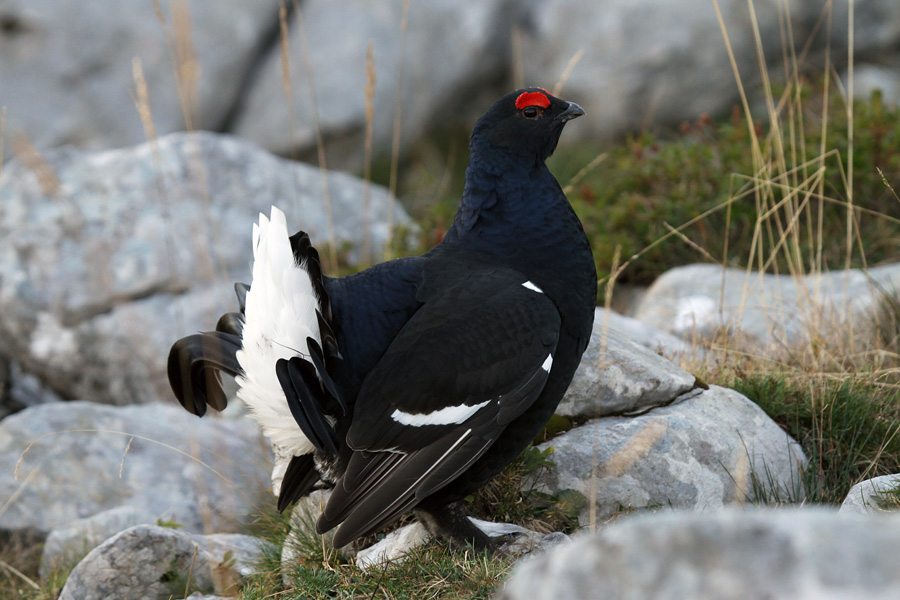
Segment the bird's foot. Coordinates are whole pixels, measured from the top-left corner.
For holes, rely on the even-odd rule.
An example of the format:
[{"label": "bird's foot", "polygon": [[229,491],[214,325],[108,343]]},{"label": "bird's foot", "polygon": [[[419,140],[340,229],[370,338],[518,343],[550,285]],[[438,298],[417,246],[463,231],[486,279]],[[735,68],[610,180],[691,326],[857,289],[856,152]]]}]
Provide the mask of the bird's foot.
[{"label": "bird's foot", "polygon": [[478,552],[487,550],[492,553],[497,550],[497,546],[493,540],[473,523],[466,515],[460,502],[455,502],[445,506],[422,508],[421,506],[415,509],[416,518],[420,521],[432,537],[446,542],[455,550],[462,550],[471,549]]}]

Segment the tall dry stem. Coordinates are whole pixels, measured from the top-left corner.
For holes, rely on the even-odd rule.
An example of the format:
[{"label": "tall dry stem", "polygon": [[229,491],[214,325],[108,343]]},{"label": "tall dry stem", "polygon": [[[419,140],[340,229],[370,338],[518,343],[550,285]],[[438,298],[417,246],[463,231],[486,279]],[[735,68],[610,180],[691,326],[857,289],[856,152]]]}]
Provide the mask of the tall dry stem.
[{"label": "tall dry stem", "polygon": [[365,111],[364,167],[363,219],[363,241],[359,261],[361,265],[368,265],[371,260],[371,208],[370,204],[371,198],[371,182],[374,112],[374,98],[376,86],[376,78],[374,52],[374,40],[369,40],[366,56],[366,84],[364,89]]},{"label": "tall dry stem", "polygon": [[400,24],[400,48],[398,56],[396,99],[393,125],[389,187],[389,195],[387,221],[387,232],[384,250],[384,259],[389,258],[391,241],[393,234],[394,208],[396,203],[401,135],[401,128],[403,105],[403,82],[409,14],[410,0],[403,0]]},{"label": "tall dry stem", "polygon": [[312,111],[317,151],[317,157],[321,175],[323,191],[323,197],[325,208],[329,255],[328,265],[332,272],[337,272],[337,247],[334,227],[326,159],[325,147],[320,116],[317,99],[314,71],[312,65],[301,9],[298,0],[293,0],[293,8],[296,19],[304,64],[310,95],[310,107]]}]

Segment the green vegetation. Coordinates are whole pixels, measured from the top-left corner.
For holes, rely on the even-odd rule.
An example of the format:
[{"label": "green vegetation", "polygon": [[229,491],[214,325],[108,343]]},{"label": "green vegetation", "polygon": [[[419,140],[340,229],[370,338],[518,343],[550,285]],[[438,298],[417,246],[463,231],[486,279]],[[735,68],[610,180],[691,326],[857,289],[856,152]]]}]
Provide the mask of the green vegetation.
[{"label": "green vegetation", "polygon": [[[847,105],[837,92],[830,92],[826,108],[821,85],[805,84],[776,96],[785,106],[775,126],[765,133],[759,120],[750,128],[745,117],[736,109],[730,120],[715,123],[706,117],[682,126],[682,135],[672,140],[646,133],[606,150],[607,158],[570,189],[570,196],[593,242],[599,271],[608,274],[616,245],[620,246],[623,259],[646,252],[621,273],[619,281],[648,284],[669,268],[694,262],[717,262],[735,266],[758,265],[773,251],[777,257],[770,269],[784,273],[815,270],[815,259],[835,268],[844,267],[848,196],[846,163],[848,151]],[[866,102],[854,102],[853,200],[856,235],[852,266],[895,259],[900,257],[896,232],[898,223],[884,217],[900,218],[900,205],[880,179],[877,166],[889,180],[900,181],[900,108],[884,106],[878,93]],[[583,146],[557,158],[555,168],[564,183],[603,149]],[[775,247],[796,215],[793,245]],[[767,229],[761,241],[753,235],[759,223]],[[754,139],[760,142],[760,154],[754,157]],[[827,126],[824,141],[822,137],[823,116]]]},{"label": "green vegetation", "polygon": [[26,534],[15,534],[11,536],[0,535],[0,599],[33,600],[52,600],[58,597],[71,569],[53,571],[45,577],[39,578],[38,572],[43,544],[37,543]]},{"label": "green vegetation", "polygon": [[[386,567],[363,571],[333,548],[323,537],[313,533],[316,514],[307,514],[293,530],[300,533],[293,543],[299,557],[284,570],[281,565],[281,548],[290,529],[288,517],[271,513],[260,518],[258,525],[264,538],[272,542],[272,549],[265,553],[259,565],[259,571],[242,588],[242,599],[261,600],[280,590],[278,597],[295,599],[356,598],[420,599],[439,598],[489,598],[514,563],[513,557],[468,551],[453,552],[443,544],[431,543],[410,552],[404,561]],[[467,511],[474,516],[519,524],[541,531],[573,531],[577,525],[577,514],[585,502],[584,497],[572,490],[562,493],[558,498],[523,487],[524,482],[544,468],[553,468],[552,451],[530,447],[498,477],[467,500]],[[366,541],[366,545],[383,538],[385,531]]]},{"label": "green vegetation", "polygon": [[[679,132],[643,133],[613,144],[586,143],[561,147],[548,164],[565,188],[590,237],[601,278],[609,275],[617,246],[624,262],[637,255],[617,277],[620,282],[646,285],[670,268],[695,262],[710,262],[792,273],[844,267],[847,255],[847,217],[852,188],[853,222],[851,266],[900,259],[900,242],[896,233],[900,220],[900,203],[884,181],[900,182],[900,108],[885,105],[879,94],[853,104],[853,188],[848,187],[848,105],[840,89],[823,81],[796,80],[772,93],[773,116],[755,120],[751,126],[737,105],[730,118],[715,121],[706,116],[682,125]],[[413,149],[401,196],[424,230],[416,246],[397,246],[396,253],[423,251],[436,243],[451,222],[462,187],[467,148],[459,132],[442,132]]]},{"label": "green vegetation", "polygon": [[261,600],[275,595],[284,599],[379,598],[399,599],[442,598],[488,598],[511,566],[512,559],[471,552],[454,553],[441,544],[431,544],[415,549],[402,561],[386,567],[364,571],[331,547],[324,538],[313,533],[316,515],[307,515],[303,525],[294,529],[299,535],[293,543],[299,557],[283,569],[281,563],[281,548],[290,529],[287,515],[270,514],[261,518],[263,534],[272,544],[260,561],[257,572],[243,585],[240,597],[245,600]]},{"label": "green vegetation", "polygon": [[900,422],[896,417],[900,405],[900,390],[877,386],[867,377],[843,380],[826,378],[788,377],[756,374],[737,378],[731,382],[732,387],[755,402],[800,443],[809,459],[804,482],[808,503],[840,504],[853,485],[863,480],[900,471]]},{"label": "green vegetation", "polygon": [[[404,561],[392,564],[386,568],[363,571],[349,563],[304,560],[296,563],[288,569],[286,575],[291,585],[283,598],[309,599],[354,598],[376,598],[421,600],[435,598],[485,599],[490,597],[512,564],[512,559],[469,552],[455,553],[441,545],[433,544],[413,550]],[[244,600],[261,600],[271,595],[271,588],[264,584],[256,585],[252,583],[244,588]]]}]

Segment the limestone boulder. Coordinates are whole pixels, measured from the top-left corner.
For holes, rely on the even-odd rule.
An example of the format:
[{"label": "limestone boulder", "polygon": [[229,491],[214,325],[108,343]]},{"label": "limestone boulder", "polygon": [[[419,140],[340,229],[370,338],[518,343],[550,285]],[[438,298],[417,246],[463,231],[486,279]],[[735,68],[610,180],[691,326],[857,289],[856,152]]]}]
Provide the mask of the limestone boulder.
[{"label": "limestone boulder", "polygon": [[[386,242],[389,201],[386,189],[372,186],[369,215],[362,211],[365,183],[342,173],[328,173],[328,200],[324,194],[322,173],[318,169],[280,159],[234,137],[208,134],[174,134],[151,143],[116,151],[85,153],[69,149],[48,153],[46,168],[38,171],[15,160],[2,171],[3,209],[0,213],[0,335],[5,341],[0,353],[62,398],[88,398],[100,402],[122,404],[171,398],[164,367],[171,343],[185,335],[214,328],[220,314],[237,309],[232,283],[248,280],[252,256],[251,229],[261,211],[268,215],[273,204],[285,211],[290,229],[308,231],[317,247],[327,248],[331,239],[352,263],[364,244],[379,250]],[[409,217],[395,203],[393,224],[409,224]]]},{"label": "limestone boulder", "polygon": [[800,446],[755,404],[734,390],[713,386],[708,389],[691,392],[677,402],[633,417],[617,416],[592,420],[540,445],[540,449],[554,448],[550,458],[557,466],[541,471],[536,480],[525,485],[555,495],[565,490],[577,490],[588,500],[578,517],[582,525],[600,522],[615,515],[621,510],[652,508],[681,508],[702,511],[755,501],[801,501],[805,495],[801,480],[807,460]]},{"label": "limestone boulder", "polygon": [[866,480],[854,485],[841,505],[840,512],[845,513],[876,514],[887,512],[896,512],[900,506],[900,498],[897,494],[900,489],[900,475],[886,475]]},{"label": "limestone boulder", "polygon": [[688,345],[667,334],[632,320],[597,308],[591,339],[572,382],[557,410],[557,414],[573,417],[593,417],[634,412],[669,403],[698,386],[696,378],[659,354],[655,350],[665,347],[676,352],[687,352]]},{"label": "limestone boulder", "polygon": [[187,128],[188,122],[194,129],[219,129],[242,94],[247,77],[277,22],[278,0],[223,0],[219,2],[158,2],[162,14],[157,14],[153,2],[46,0],[5,0],[0,9],[0,87],[7,112],[6,133],[19,154],[29,154],[28,145],[43,151],[68,143],[93,150],[132,145],[148,139],[135,100],[135,62],[139,62],[149,96],[149,108],[156,132],[160,135]]},{"label": "limestone boulder", "polygon": [[596,533],[577,536],[573,543],[564,545],[518,565],[502,590],[495,595],[496,600],[598,600],[632,598],[715,600],[755,600],[772,599],[817,600],[824,598],[863,598],[885,600],[897,598],[900,585],[900,558],[894,550],[900,542],[900,517],[845,515],[821,508],[727,510],[698,514],[678,512],[638,515],[615,523]]},{"label": "limestone boulder", "polygon": [[822,342],[821,333],[849,331],[851,323],[856,334],[865,335],[871,333],[879,309],[886,295],[900,290],[900,265],[885,265],[871,268],[865,272],[855,269],[797,277],[749,272],[737,269],[698,264],[675,268],[663,274],[648,289],[635,313],[636,320],[686,339],[698,338],[708,340],[727,332],[733,341],[765,352],[776,352],[781,348]]},{"label": "limestone boulder", "polygon": [[254,562],[259,558],[265,544],[256,537],[237,534],[198,535],[151,525],[140,525],[128,529],[107,540],[88,554],[70,574],[59,596],[59,600],[105,600],[109,598],[128,598],[136,600],[167,600],[174,597],[183,598],[187,589],[206,595],[234,596],[239,590],[242,579],[252,574]]},{"label": "limestone boulder", "polygon": [[121,407],[78,401],[45,404],[21,411],[0,422],[0,496],[8,502],[0,517],[0,532],[29,531],[42,539],[55,529],[118,507],[129,506],[140,516],[171,523],[193,532],[234,532],[252,520],[262,503],[272,503],[269,487],[270,451],[251,419],[197,418],[175,404],[153,403]]}]

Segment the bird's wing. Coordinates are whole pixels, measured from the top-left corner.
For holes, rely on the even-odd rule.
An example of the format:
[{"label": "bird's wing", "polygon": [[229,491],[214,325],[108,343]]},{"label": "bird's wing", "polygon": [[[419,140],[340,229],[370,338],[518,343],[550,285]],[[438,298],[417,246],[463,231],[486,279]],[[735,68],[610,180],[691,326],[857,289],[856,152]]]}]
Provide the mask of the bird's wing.
[{"label": "bird's wing", "polygon": [[335,539],[336,547],[388,524],[421,500],[452,481],[484,453],[511,421],[523,413],[540,394],[550,371],[559,334],[560,316],[554,303],[521,274],[511,269],[449,265],[422,293],[424,303],[397,336],[362,384],[346,443],[354,450],[346,471],[330,499],[317,526],[323,532],[342,522]]}]

